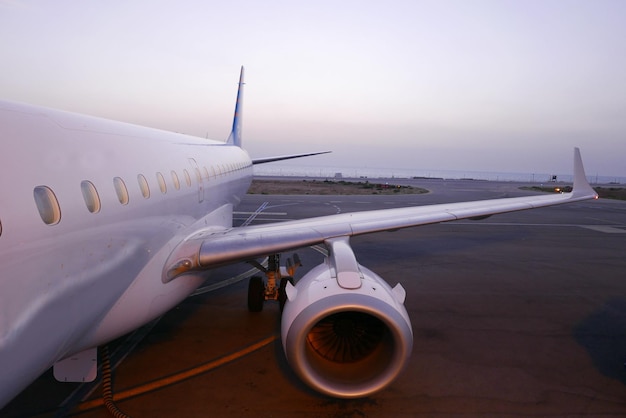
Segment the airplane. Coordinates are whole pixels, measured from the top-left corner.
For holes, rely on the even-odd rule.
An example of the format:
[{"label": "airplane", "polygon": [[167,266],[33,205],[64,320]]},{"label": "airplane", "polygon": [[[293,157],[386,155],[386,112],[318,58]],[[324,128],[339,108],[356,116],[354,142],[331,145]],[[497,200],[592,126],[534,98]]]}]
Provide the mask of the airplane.
[{"label": "airplane", "polygon": [[[598,197],[587,181],[579,150],[575,148],[573,192],[348,213],[268,224],[233,227],[233,209],[241,200],[252,181],[253,165],[319,153],[252,159],[242,146],[242,108],[244,71],[241,67],[232,129],[226,141],[210,140],[24,104],[0,101],[0,136],[5,149],[0,155],[0,394],[0,409],[51,366],[58,381],[91,381],[97,377],[98,347],[155,319],[176,306],[199,287],[215,267],[246,261],[260,266],[267,277],[255,276],[249,282],[248,305],[251,311],[259,311],[267,299],[279,299],[282,310],[281,338],[286,357],[297,376],[318,392],[337,398],[363,398],[390,385],[409,361],[413,340],[411,322],[403,303],[407,295],[400,283],[391,288],[382,278],[359,263],[349,243],[352,236],[465,219],[481,219],[495,214],[576,202]],[[277,259],[282,252],[319,244],[329,251],[323,263],[309,270],[296,284]],[[274,262],[266,269],[255,260],[268,256]]]}]

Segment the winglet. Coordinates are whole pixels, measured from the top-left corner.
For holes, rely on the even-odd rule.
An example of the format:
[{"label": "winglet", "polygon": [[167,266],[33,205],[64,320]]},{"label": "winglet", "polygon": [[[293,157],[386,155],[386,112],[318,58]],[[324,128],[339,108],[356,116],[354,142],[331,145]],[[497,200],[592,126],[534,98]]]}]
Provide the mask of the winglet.
[{"label": "winglet", "polygon": [[242,116],[243,89],[244,81],[244,67],[242,66],[241,68],[239,81],[238,86],[238,90],[235,109],[233,121],[232,129],[226,143],[230,145],[234,145],[240,147],[242,146],[241,138]]},{"label": "winglet", "polygon": [[580,152],[580,149],[576,147],[574,150],[574,177],[572,195],[573,198],[593,198],[597,199],[598,195],[588,182],[586,176]]}]

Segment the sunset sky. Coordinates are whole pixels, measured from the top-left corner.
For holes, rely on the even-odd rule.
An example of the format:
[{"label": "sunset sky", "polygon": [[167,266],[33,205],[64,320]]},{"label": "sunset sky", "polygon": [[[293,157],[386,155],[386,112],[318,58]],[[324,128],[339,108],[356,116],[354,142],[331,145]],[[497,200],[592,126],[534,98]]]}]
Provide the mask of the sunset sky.
[{"label": "sunset sky", "polygon": [[245,148],[254,157],[329,149],[334,153],[309,160],[305,164],[356,167],[387,167],[534,172],[570,172],[573,146],[581,147],[588,175],[626,176],[626,0],[430,1],[185,1],[88,1],[0,0],[0,98],[57,108],[210,138],[225,139],[230,128],[240,65],[246,68],[243,139]]}]

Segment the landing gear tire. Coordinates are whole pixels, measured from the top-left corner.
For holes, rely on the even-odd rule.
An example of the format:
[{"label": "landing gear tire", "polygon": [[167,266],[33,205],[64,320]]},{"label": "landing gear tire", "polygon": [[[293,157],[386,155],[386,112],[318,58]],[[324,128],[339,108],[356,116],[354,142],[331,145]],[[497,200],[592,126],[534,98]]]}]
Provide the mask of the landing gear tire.
[{"label": "landing gear tire", "polygon": [[291,277],[282,277],[280,281],[279,288],[278,299],[280,312],[282,312],[284,308],[284,306],[287,300],[286,289],[287,283],[291,283],[293,285],[295,280]]},{"label": "landing gear tire", "polygon": [[264,283],[262,277],[258,276],[254,276],[249,279],[248,294],[248,310],[251,312],[260,312],[262,311],[265,298],[265,288]]}]

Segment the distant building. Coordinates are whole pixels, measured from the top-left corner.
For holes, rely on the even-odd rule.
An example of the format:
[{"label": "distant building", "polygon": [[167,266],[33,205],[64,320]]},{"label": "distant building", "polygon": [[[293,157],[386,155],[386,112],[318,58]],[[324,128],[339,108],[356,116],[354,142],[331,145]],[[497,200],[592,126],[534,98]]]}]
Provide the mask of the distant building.
[{"label": "distant building", "polygon": [[343,177],[342,173],[340,172],[336,172],[334,176],[336,180],[337,179],[342,179]]}]

